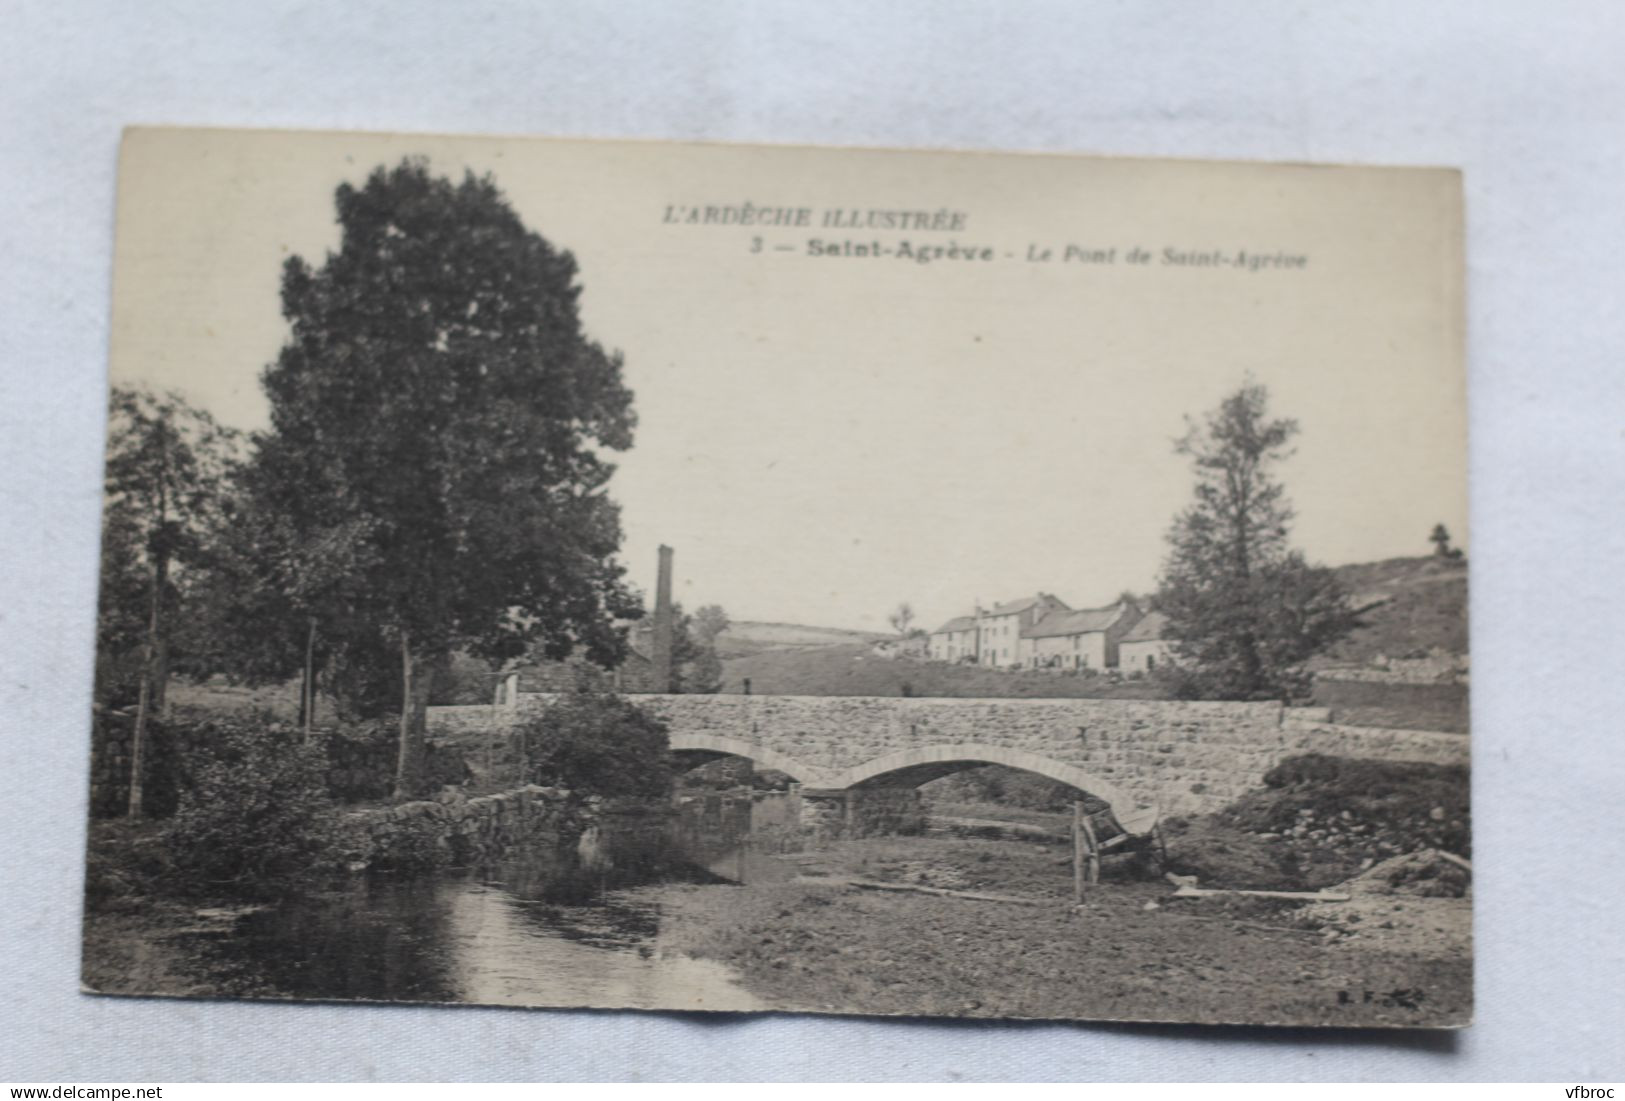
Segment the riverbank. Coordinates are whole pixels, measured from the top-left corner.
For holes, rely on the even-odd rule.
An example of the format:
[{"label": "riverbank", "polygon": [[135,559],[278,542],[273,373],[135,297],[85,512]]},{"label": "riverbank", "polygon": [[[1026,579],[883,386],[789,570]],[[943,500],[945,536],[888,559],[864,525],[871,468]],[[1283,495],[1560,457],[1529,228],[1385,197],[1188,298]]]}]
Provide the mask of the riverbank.
[{"label": "riverbank", "polygon": [[[1471,1015],[1470,904],[1462,899],[1403,898],[1389,903],[1392,929],[1324,932],[1309,906],[1250,899],[1175,899],[1166,881],[1108,882],[1094,887],[1081,910],[1070,906],[1070,856],[1044,845],[963,839],[912,838],[844,842],[808,857],[797,880],[731,888],[667,887],[661,895],[669,948],[729,965],[752,993],[774,1009],[877,1014],[1402,1027],[1464,1025]],[[948,889],[1030,896],[1048,903],[1038,906],[865,890],[836,881],[846,875]],[[1401,936],[1415,919],[1443,926],[1457,943],[1418,944]]]},{"label": "riverbank", "polygon": [[258,903],[221,892],[212,892],[175,876],[170,855],[164,843],[164,822],[147,820],[136,823],[117,819],[92,822],[87,846],[86,877],[82,919],[81,987],[88,991],[111,994],[186,996],[216,996],[230,992],[222,976],[200,965],[196,941],[228,935],[240,917],[261,907]]}]

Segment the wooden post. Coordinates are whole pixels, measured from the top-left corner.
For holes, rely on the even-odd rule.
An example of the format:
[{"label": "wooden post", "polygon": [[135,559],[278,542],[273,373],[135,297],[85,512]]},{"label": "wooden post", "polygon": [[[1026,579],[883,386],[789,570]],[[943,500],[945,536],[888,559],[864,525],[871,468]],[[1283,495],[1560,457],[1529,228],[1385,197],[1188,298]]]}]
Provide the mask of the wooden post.
[{"label": "wooden post", "polygon": [[1073,806],[1072,840],[1073,844],[1073,896],[1075,905],[1082,905],[1084,901],[1085,864],[1083,827],[1085,820],[1082,800],[1075,800]]},{"label": "wooden post", "polygon": [[1085,884],[1095,884],[1099,882],[1100,864],[1099,845],[1091,822],[1085,813],[1083,801],[1078,800],[1074,802],[1073,827],[1073,856],[1074,904],[1080,905],[1085,901]]},{"label": "wooden post", "polygon": [[307,618],[307,635],[304,659],[301,701],[302,740],[307,744],[311,741],[314,721],[315,693],[314,653],[318,622],[314,615]]},{"label": "wooden post", "polygon": [[504,690],[505,681],[498,679],[493,696],[492,707],[484,750],[484,765],[485,783],[495,785],[495,773],[496,743],[498,735],[500,712],[498,701]]},{"label": "wooden post", "polygon": [[1100,857],[1100,849],[1092,823],[1086,814],[1082,813],[1082,801],[1077,804],[1081,831],[1086,851],[1086,879],[1089,884],[1097,884],[1099,880],[1101,862]]}]

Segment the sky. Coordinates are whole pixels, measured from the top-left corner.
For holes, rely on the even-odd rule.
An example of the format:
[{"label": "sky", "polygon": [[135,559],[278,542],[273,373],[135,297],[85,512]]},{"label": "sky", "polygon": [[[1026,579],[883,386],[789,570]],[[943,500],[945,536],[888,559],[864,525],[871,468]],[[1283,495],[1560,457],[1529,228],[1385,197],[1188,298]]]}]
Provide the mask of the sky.
[{"label": "sky", "polygon": [[[629,580],[651,593],[658,544],[676,548],[676,595],[688,608],[718,602],[735,618],[878,630],[902,600],[927,628],[983,604],[1049,591],[1078,608],[1153,589],[1171,519],[1188,503],[1194,478],[1173,447],[1187,416],[1206,412],[1250,376],[1269,387],[1273,412],[1300,422],[1295,454],[1278,469],[1297,514],[1292,540],[1314,560],[1331,565],[1426,553],[1435,522],[1467,546],[1464,369],[1462,361],[1459,180],[1453,172],[764,147],[272,132],[144,130],[127,134],[121,159],[111,378],[177,390],[227,423],[254,430],[267,422],[258,376],[287,336],[277,296],[282,261],[294,253],[316,263],[339,242],[332,192],[408,155],[425,155],[436,173],[490,172],[526,224],[578,258],[585,331],[623,355],[640,427],[610,486],[622,509]],[[687,223],[688,210],[740,208],[807,209],[808,227]],[[924,211],[945,228],[839,228],[821,224],[827,211]],[[1287,259],[1263,270],[1178,259],[1243,253]],[[970,250],[972,259],[899,257],[902,243]],[[813,255],[878,245],[884,256]]]}]

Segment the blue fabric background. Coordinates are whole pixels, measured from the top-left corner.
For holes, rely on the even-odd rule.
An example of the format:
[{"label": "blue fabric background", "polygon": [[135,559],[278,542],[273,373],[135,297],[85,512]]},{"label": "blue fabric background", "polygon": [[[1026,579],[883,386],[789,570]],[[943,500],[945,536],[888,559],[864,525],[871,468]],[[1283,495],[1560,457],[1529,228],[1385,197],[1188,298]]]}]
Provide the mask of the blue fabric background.
[{"label": "blue fabric background", "polygon": [[[0,1080],[562,1079],[1621,1079],[1622,961],[1621,752],[1625,465],[1625,188],[1625,17],[1614,3],[1359,0],[1317,4],[807,2],[446,3],[417,0],[100,3],[12,0],[0,15],[0,814]],[[785,1017],[709,1020],[664,1015],[115,1000],[77,994],[78,919],[116,147],[121,126],[132,122],[653,137],[1455,165],[1465,168],[1469,224],[1479,1024],[1460,1037],[1099,1026],[964,1024]]]}]

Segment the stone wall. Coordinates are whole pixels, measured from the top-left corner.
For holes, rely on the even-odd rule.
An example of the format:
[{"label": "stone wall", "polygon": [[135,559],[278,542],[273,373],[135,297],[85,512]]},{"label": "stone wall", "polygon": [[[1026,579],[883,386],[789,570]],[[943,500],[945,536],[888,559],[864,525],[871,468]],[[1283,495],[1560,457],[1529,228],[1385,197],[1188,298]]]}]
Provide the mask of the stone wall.
[{"label": "stone wall", "polygon": [[1334,756],[1367,759],[1418,761],[1446,765],[1470,765],[1470,746],[1467,734],[1344,725],[1315,719],[1299,720],[1288,710],[1288,719],[1283,727],[1291,747],[1283,756],[1306,752],[1316,752]]},{"label": "stone wall", "polygon": [[1470,656],[1436,648],[1425,656],[1410,658],[1390,658],[1381,654],[1364,666],[1333,666],[1320,670],[1316,675],[1317,679],[1327,680],[1399,684],[1454,683],[1465,684],[1469,682]]},{"label": "stone wall", "polygon": [[1315,702],[1331,709],[1335,715],[1405,715],[1408,720],[1425,719],[1426,723],[1442,730],[1466,730],[1470,724],[1470,689],[1465,680],[1457,681],[1410,682],[1363,679],[1355,680],[1332,678],[1323,675],[1316,677],[1312,688]]},{"label": "stone wall", "polygon": [[[452,736],[489,731],[494,724],[503,729],[515,720],[515,709],[511,707],[494,707],[490,705],[457,705],[453,706],[433,706],[428,708],[427,723],[430,733]],[[547,697],[533,697],[521,696],[522,701]]]},{"label": "stone wall", "polygon": [[[758,768],[781,770],[812,789],[911,785],[952,771],[956,762],[1002,764],[1029,770],[1079,787],[1110,802],[1120,818],[1153,804],[1166,814],[1211,812],[1259,785],[1263,774],[1286,756],[1311,751],[1352,757],[1466,763],[1468,741],[1462,735],[1338,726],[1324,722],[1291,722],[1279,703],[1107,700],[648,695],[637,701],[666,722],[675,748],[752,756]],[[548,697],[521,695],[514,709],[434,709],[433,723],[507,723],[547,705]]]}]

